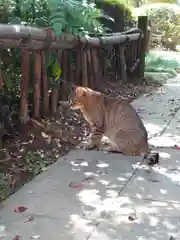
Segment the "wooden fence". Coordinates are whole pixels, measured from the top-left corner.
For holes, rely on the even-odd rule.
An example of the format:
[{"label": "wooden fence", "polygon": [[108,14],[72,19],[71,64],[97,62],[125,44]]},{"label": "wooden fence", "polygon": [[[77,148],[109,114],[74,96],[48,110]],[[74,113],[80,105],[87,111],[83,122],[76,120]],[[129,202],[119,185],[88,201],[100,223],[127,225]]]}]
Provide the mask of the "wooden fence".
[{"label": "wooden fence", "polygon": [[[132,81],[134,77],[140,79],[144,77],[145,52],[147,25],[147,17],[141,16],[138,20],[138,27],[127,32],[119,33],[100,37],[82,38],[78,38],[68,34],[63,34],[59,37],[56,37],[54,32],[49,29],[41,29],[19,25],[12,25],[0,24],[0,49],[11,48],[21,48],[21,74],[22,72],[20,91],[20,118],[22,123],[26,123],[28,120],[28,91],[30,60],[30,52],[34,55],[35,63],[34,62],[33,97],[33,118],[38,119],[43,116],[46,116],[50,114],[50,110],[49,91],[47,81],[47,74],[45,60],[45,51],[56,51],[57,55],[57,61],[62,70],[62,74],[61,77],[63,80],[54,85],[54,101],[57,101],[56,93],[60,92],[60,96],[62,100],[67,100],[67,85],[65,82],[72,84],[89,86],[94,89],[98,89],[101,84],[101,80],[106,77],[111,69],[113,77],[117,77],[122,81],[127,82],[130,78]],[[42,103],[43,108],[42,115],[40,112],[40,104]],[[56,106],[54,109],[50,108],[54,113],[56,110]],[[74,61],[69,61],[70,56]]]}]

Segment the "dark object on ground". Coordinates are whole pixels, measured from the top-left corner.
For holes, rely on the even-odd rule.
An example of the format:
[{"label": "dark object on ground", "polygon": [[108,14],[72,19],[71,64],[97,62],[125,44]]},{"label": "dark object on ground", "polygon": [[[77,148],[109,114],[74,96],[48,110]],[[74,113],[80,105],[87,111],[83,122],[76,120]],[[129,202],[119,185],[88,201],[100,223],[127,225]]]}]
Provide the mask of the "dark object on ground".
[{"label": "dark object on ground", "polygon": [[151,152],[147,158],[147,162],[149,166],[150,165],[151,166],[159,163],[159,153],[155,152],[152,152],[152,154]]}]

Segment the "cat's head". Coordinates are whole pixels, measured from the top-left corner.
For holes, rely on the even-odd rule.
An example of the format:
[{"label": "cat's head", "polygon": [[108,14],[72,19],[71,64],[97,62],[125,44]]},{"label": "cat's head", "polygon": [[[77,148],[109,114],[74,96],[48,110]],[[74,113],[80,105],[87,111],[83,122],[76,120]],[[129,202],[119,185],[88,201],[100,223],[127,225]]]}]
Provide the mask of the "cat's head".
[{"label": "cat's head", "polygon": [[86,104],[89,93],[90,91],[91,93],[91,89],[84,87],[77,87],[73,89],[70,93],[69,100],[70,108],[73,109],[83,109],[85,104]]}]

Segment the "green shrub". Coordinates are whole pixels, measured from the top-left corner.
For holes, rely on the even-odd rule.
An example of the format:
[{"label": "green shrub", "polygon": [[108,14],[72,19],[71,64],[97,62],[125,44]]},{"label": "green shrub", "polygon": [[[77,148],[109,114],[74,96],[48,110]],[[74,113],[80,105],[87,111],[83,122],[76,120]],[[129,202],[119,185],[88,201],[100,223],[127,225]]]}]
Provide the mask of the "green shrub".
[{"label": "green shrub", "polygon": [[134,22],[133,21],[132,13],[131,9],[132,8],[127,5],[126,1],[122,0],[96,0],[95,2],[97,7],[102,9],[107,15],[111,17],[114,21],[101,20],[103,21],[101,22],[113,32],[117,32],[122,31],[125,29],[133,27]]},{"label": "green shrub", "polygon": [[180,8],[179,6],[175,4],[161,3],[157,3],[155,4],[149,4],[139,7],[141,8],[136,9],[136,15],[146,15],[148,16],[152,26],[151,31],[152,29],[152,40],[154,40],[154,38],[159,38],[161,43],[164,43],[166,47],[171,48],[173,51],[176,46],[176,45],[180,44]]},{"label": "green shrub", "polygon": [[3,3],[0,3],[0,23],[23,24],[40,27],[52,27],[55,31],[58,36],[62,32],[66,32],[81,36],[87,34],[91,33],[95,34],[104,33],[105,30],[98,20],[100,17],[107,18],[109,16],[104,15],[102,10],[98,9],[95,4],[86,2],[81,0],[43,0],[39,1],[31,0],[4,0]]},{"label": "green shrub", "polygon": [[95,4],[85,2],[77,0],[47,0],[48,4],[48,7],[50,11],[50,24],[55,31],[58,36],[62,32],[67,32],[80,36],[90,33],[96,34],[105,32],[105,30],[98,20],[98,18],[103,17],[108,18],[108,16],[104,15],[102,11],[95,6]]}]

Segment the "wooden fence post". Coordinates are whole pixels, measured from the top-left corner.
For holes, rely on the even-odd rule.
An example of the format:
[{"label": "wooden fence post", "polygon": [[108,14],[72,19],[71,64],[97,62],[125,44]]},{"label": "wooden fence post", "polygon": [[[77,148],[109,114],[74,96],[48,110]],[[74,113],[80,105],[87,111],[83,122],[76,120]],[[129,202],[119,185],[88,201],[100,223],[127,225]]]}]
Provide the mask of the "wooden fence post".
[{"label": "wooden fence post", "polygon": [[41,69],[42,85],[43,101],[43,112],[44,116],[48,116],[49,112],[49,94],[48,90],[47,75],[46,69],[45,54],[43,50],[41,52]]},{"label": "wooden fence post", "polygon": [[121,77],[121,81],[122,79],[123,83],[126,83],[127,82],[126,67],[125,51],[125,47],[121,45],[119,46],[120,60],[120,65],[121,73],[120,71]]},{"label": "wooden fence post", "polygon": [[40,117],[40,104],[41,88],[41,54],[40,50],[38,50],[34,52],[35,56],[35,62],[34,73],[35,73],[33,85],[33,96],[34,100],[33,107],[33,116],[35,119],[39,119]]},{"label": "wooden fence post", "polygon": [[79,46],[77,49],[76,47],[76,53],[75,60],[76,58],[75,63],[75,70],[76,68],[75,73],[75,79],[74,84],[79,85],[80,85],[81,81],[81,67],[82,69],[81,64],[81,55],[78,53],[82,50],[81,49]]},{"label": "wooden fence post", "polygon": [[61,61],[62,65],[62,76],[64,81],[67,82],[67,83],[62,82],[60,85],[60,96],[61,100],[66,101],[67,99],[67,90],[68,76],[68,53],[67,49],[63,49],[62,57]]},{"label": "wooden fence post", "polygon": [[27,123],[29,119],[28,114],[28,91],[29,73],[29,53],[27,49],[22,49],[21,52],[21,70],[22,76],[21,74],[20,89],[20,120],[22,124],[26,124]]},{"label": "wooden fence post", "polygon": [[141,45],[139,49],[139,55],[140,61],[137,71],[137,77],[141,79],[145,78],[144,77],[145,65],[145,59],[146,53],[145,49],[147,40],[148,28],[148,20],[147,16],[139,16],[138,19],[138,28],[141,29],[144,35],[144,36],[145,37],[140,40],[141,41]]},{"label": "wooden fence post", "polygon": [[100,90],[100,80],[102,77],[102,71],[101,71],[102,69],[100,65],[100,64],[97,53],[97,49],[95,48],[91,48],[91,54],[92,64],[94,79],[94,85],[93,89],[98,90]]},{"label": "wooden fence post", "polygon": [[82,62],[81,64],[82,68],[82,85],[88,87],[89,79],[88,79],[87,64],[87,51],[84,51],[82,48],[81,52]]},{"label": "wooden fence post", "polygon": [[[2,63],[1,56],[0,54],[0,89],[2,89],[4,84],[3,79],[2,67]],[[0,51],[0,53],[1,53],[1,52]]]},{"label": "wooden fence post", "polygon": [[94,78],[93,74],[92,61],[90,49],[88,49],[87,52],[87,65],[88,79],[89,81],[88,86],[93,89],[95,84],[94,83]]}]

